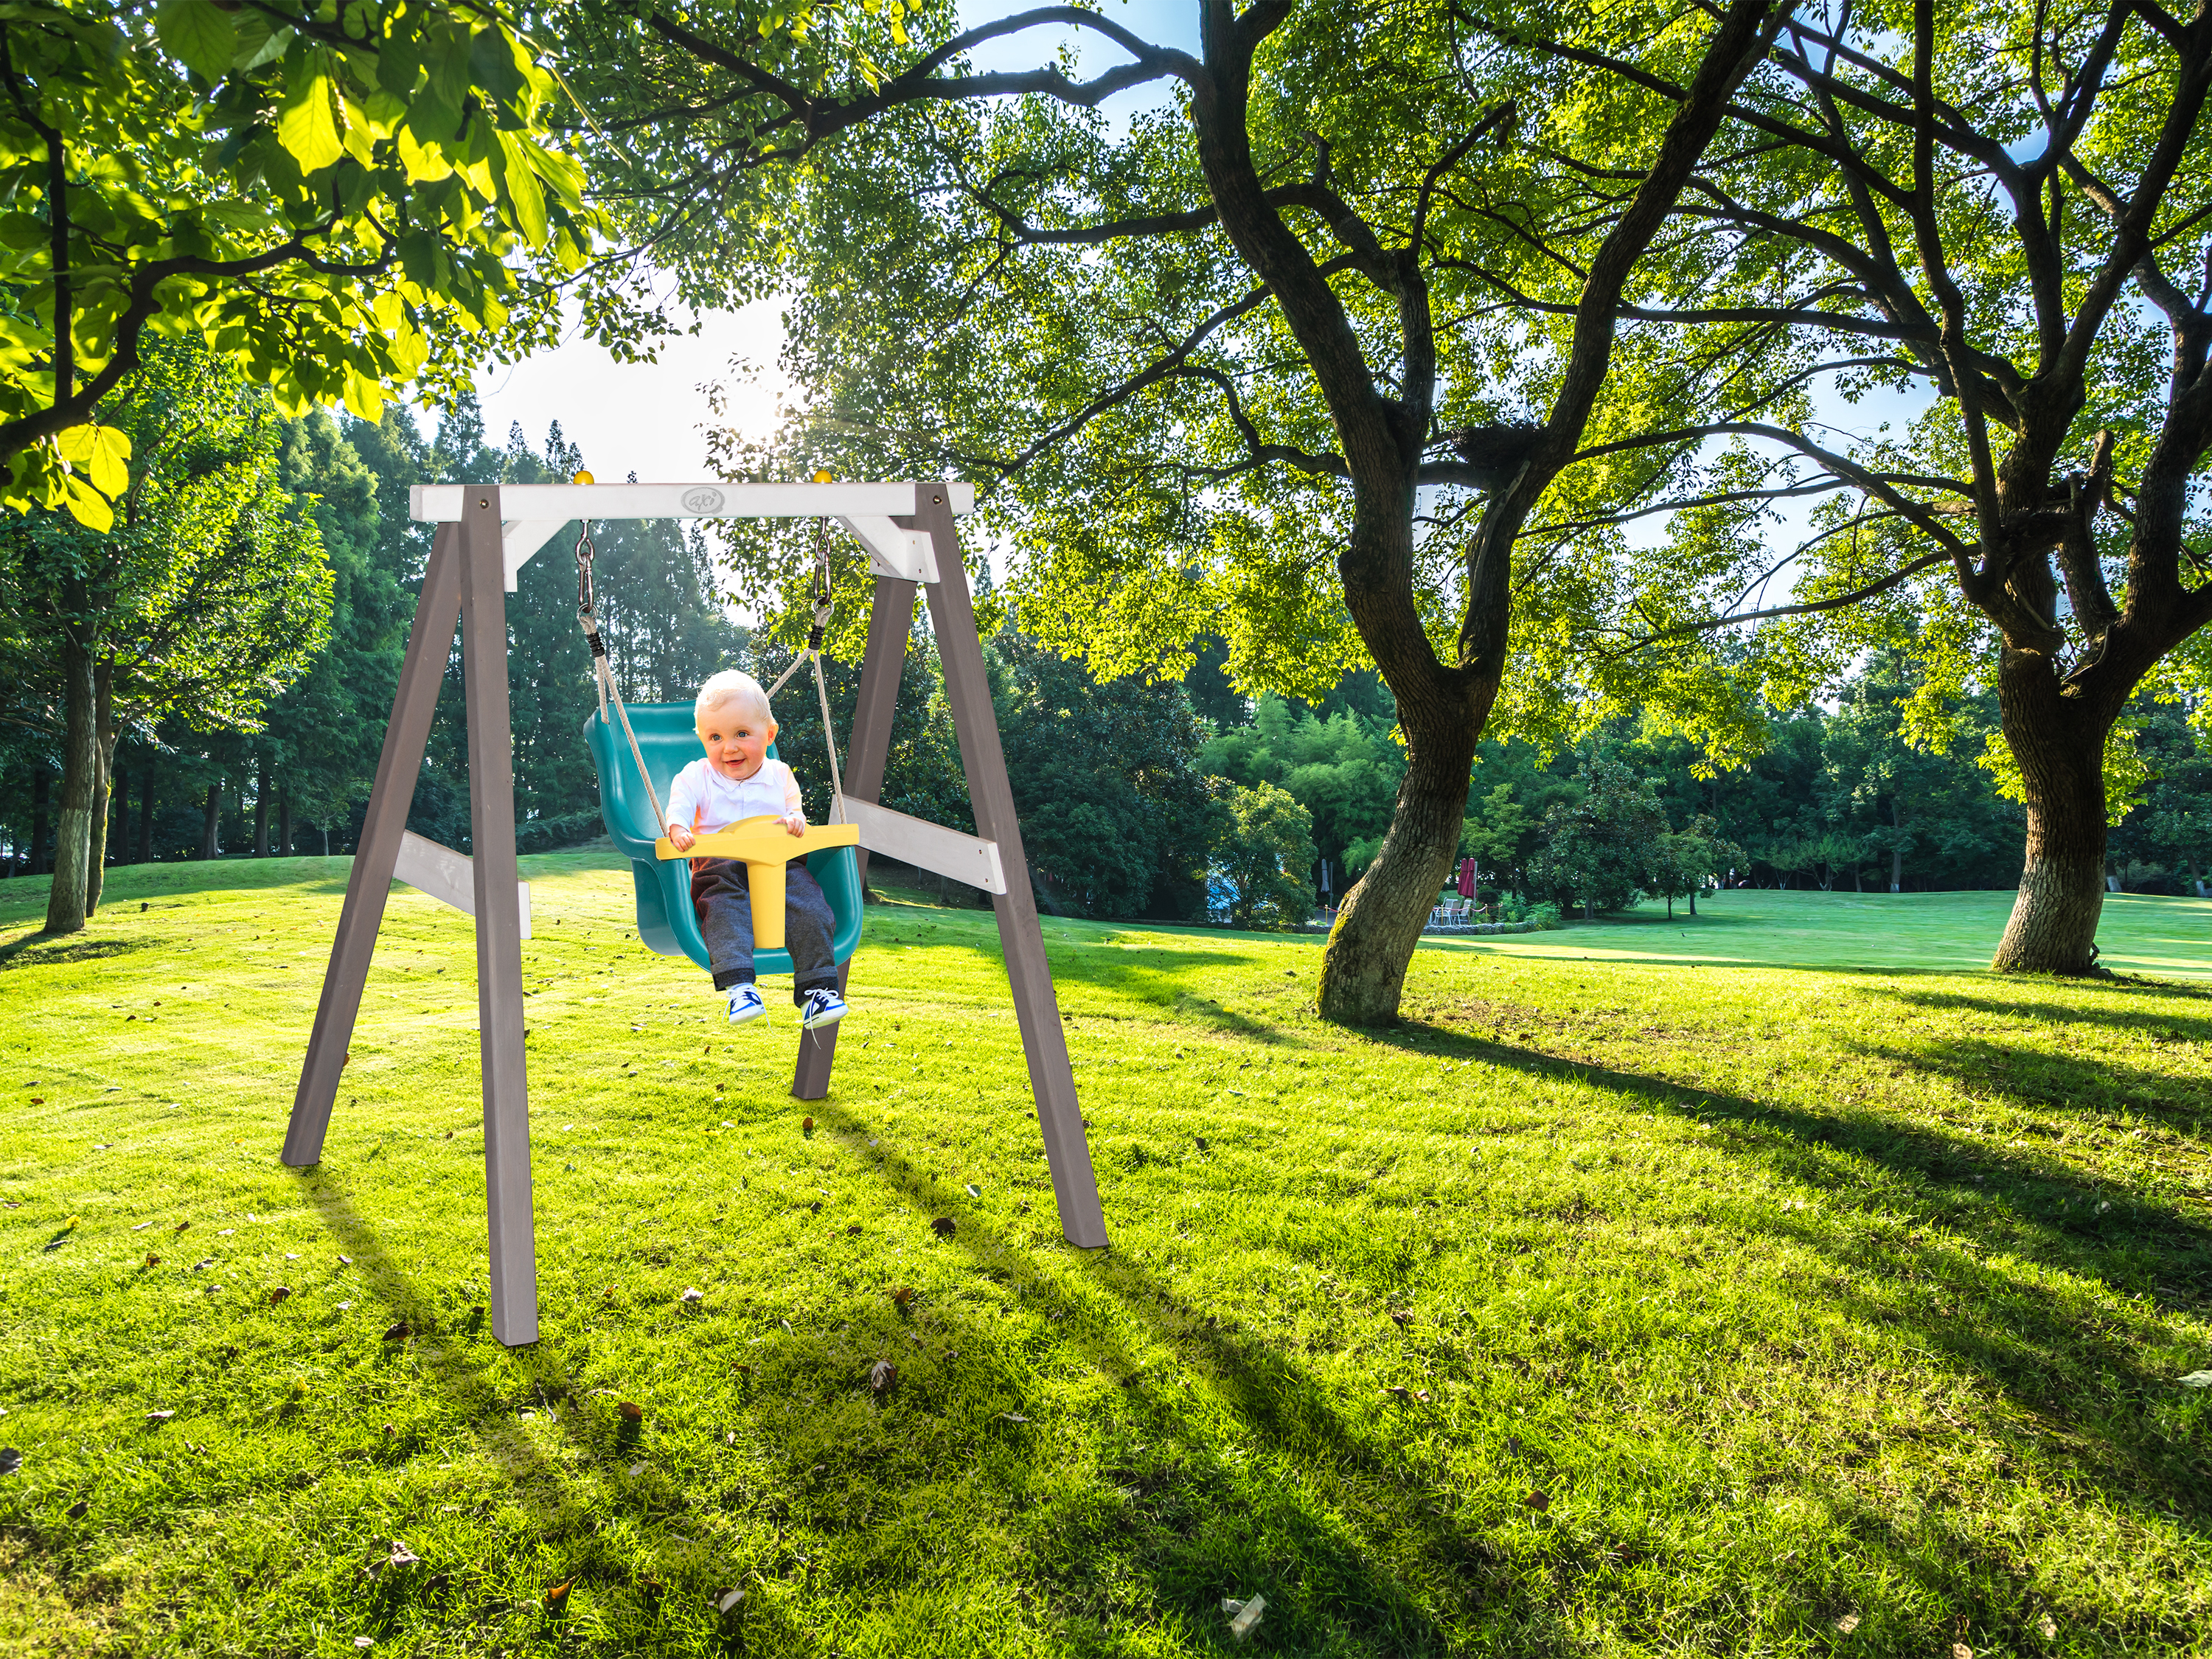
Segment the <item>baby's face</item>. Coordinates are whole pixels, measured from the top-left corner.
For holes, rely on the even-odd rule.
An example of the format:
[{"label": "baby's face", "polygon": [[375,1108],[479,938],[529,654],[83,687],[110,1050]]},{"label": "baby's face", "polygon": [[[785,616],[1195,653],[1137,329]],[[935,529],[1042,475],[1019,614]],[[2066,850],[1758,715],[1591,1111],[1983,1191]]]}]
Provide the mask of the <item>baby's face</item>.
[{"label": "baby's face", "polygon": [[722,775],[737,781],[750,777],[761,769],[767,748],[775,741],[777,726],[742,704],[732,702],[717,706],[696,729],[710,765]]}]

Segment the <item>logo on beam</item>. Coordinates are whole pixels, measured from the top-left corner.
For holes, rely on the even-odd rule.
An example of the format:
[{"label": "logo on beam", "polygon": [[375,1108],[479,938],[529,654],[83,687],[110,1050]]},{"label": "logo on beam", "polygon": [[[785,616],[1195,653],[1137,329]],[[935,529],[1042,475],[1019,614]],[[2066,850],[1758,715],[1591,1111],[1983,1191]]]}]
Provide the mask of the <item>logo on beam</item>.
[{"label": "logo on beam", "polygon": [[720,512],[725,507],[726,498],[721,490],[702,487],[688,491],[682,497],[682,505],[687,512],[701,514],[709,514]]}]

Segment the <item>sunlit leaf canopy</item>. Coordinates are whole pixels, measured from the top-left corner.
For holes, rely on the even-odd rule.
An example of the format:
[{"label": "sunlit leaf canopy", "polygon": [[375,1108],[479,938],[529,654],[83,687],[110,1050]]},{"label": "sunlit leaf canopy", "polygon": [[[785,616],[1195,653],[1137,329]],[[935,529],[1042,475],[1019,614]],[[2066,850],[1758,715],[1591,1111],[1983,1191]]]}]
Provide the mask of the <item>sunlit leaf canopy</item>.
[{"label": "sunlit leaf canopy", "polygon": [[[712,8],[642,28],[625,56],[601,63],[593,84],[629,98],[641,167],[618,218],[684,274],[696,298],[792,292],[787,359],[804,404],[774,444],[726,450],[731,464],[787,476],[819,464],[847,477],[949,472],[981,483],[983,526],[1018,549],[1024,623],[1106,672],[1178,672],[1196,633],[1225,633],[1242,684],[1312,693],[1367,655],[1346,615],[1336,565],[1352,513],[1344,460],[1322,387],[1275,301],[1231,244],[1211,207],[1189,115],[1189,60],[1121,32],[1110,8],[1082,27],[1086,55],[1055,60],[1042,30],[995,42],[1038,40],[1035,70],[984,71],[943,47],[957,25],[949,8],[929,7],[902,20],[915,45],[840,82],[826,54],[798,71],[804,116],[735,55]],[[1440,656],[1458,656],[1468,515],[1505,458],[1454,434],[1540,419],[1555,386],[1566,325],[1510,302],[1515,291],[1571,302],[1581,279],[1553,250],[1589,252],[1620,206],[1556,155],[1639,176],[1674,104],[1509,40],[1512,9],[1339,3],[1296,7],[1259,50],[1246,131],[1263,179],[1342,304],[1371,385],[1412,406],[1428,441],[1418,568],[1409,573]],[[1638,4],[1540,25],[1687,76],[1711,33],[1704,16]],[[1575,573],[1594,611],[1615,585],[1596,567]],[[741,545],[794,568],[793,543],[757,537]],[[1595,464],[1569,488],[1602,494]],[[1436,354],[1408,380],[1408,349]]]},{"label": "sunlit leaf canopy", "polygon": [[[487,7],[406,0],[226,6],[211,0],[165,0],[157,7],[6,0],[0,15],[0,435],[9,506],[64,507],[91,526],[105,526],[125,456],[93,434],[99,403],[130,374],[148,337],[198,336],[272,391],[286,411],[338,401],[368,419],[402,385],[457,389],[485,359],[550,343],[557,329],[560,284],[584,270],[596,245],[580,169],[546,127],[559,84],[527,27]],[[605,316],[605,332],[622,338],[621,319]]]},{"label": "sunlit leaf canopy", "polygon": [[[1613,587],[1604,605],[1554,604],[1552,582],[1531,583],[1522,695],[1591,715],[1658,704],[1707,743],[1728,742],[1731,690],[1788,706],[1814,694],[1872,647],[1901,643],[1917,664],[1908,726],[1922,743],[1945,745],[1961,697],[1993,682],[2003,644],[2046,661],[2064,693],[2121,720],[2108,753],[2109,810],[2120,813],[2142,774],[2121,707],[2139,683],[2167,697],[2202,683],[2200,627],[2212,611],[2212,526],[2206,515],[2212,396],[2203,364],[2212,334],[2212,125],[2202,118],[2212,33],[2203,10],[2184,22],[2155,6],[1996,3],[1803,6],[1735,101],[1735,116],[1645,264],[1649,293],[1625,327],[1612,417],[1584,448],[1619,442],[1604,487],[1583,492],[1575,468],[1529,533],[1548,577],[1606,537]],[[1986,762],[2017,790],[2014,757],[1995,743]]]}]

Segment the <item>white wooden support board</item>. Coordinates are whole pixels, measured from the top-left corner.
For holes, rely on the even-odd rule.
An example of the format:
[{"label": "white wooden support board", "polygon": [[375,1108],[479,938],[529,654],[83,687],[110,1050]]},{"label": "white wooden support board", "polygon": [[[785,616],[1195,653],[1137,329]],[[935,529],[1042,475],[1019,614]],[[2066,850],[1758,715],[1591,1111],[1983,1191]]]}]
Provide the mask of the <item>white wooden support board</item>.
[{"label": "white wooden support board", "polygon": [[[409,831],[403,833],[393,878],[472,917],[475,914],[473,871],[470,857]],[[529,883],[518,882],[522,939],[531,938]]]},{"label": "white wooden support board", "polygon": [[[940,579],[929,532],[898,527],[891,516],[915,514],[921,489],[943,490],[956,515],[973,510],[974,487],[965,483],[925,484],[859,483],[718,483],[512,485],[501,487],[504,569],[507,590],[514,590],[521,567],[567,524],[580,518],[602,519],[801,517],[823,516],[836,519],[866,549],[874,574],[932,583]],[[410,514],[420,522],[456,522],[464,515],[466,485],[416,485],[410,489]]]},{"label": "white wooden support board", "polygon": [[837,799],[842,820],[858,828],[861,845],[871,851],[999,895],[1007,892],[1007,884],[997,842],[972,836],[867,802],[841,795]]}]

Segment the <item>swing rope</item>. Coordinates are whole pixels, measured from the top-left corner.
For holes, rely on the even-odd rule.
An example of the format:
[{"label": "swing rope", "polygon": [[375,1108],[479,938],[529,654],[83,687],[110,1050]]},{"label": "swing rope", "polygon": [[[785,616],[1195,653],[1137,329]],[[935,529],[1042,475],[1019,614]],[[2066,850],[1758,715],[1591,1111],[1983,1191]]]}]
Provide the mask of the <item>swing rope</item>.
[{"label": "swing rope", "polygon": [[[610,702],[624,732],[640,776],[654,810],[656,828],[665,828],[665,814],[616,684],[597,616],[593,568],[596,550],[587,519],[580,520],[580,536],[574,550],[578,578],[578,617],[590,649],[599,696],[600,720],[605,723]],[[823,665],[822,644],[831,614],[828,521],[818,518],[812,617],[807,644],[764,694],[771,700],[803,665],[812,665],[832,784],[830,823],[843,821],[842,775]]]},{"label": "swing rope", "polygon": [[588,644],[598,688],[600,720],[604,725],[611,698],[653,811],[657,834],[665,829],[666,818],[613,677],[609,657],[598,623],[592,570],[596,550],[591,538],[588,519],[580,520],[580,535],[575,550],[578,580],[578,616]]}]

